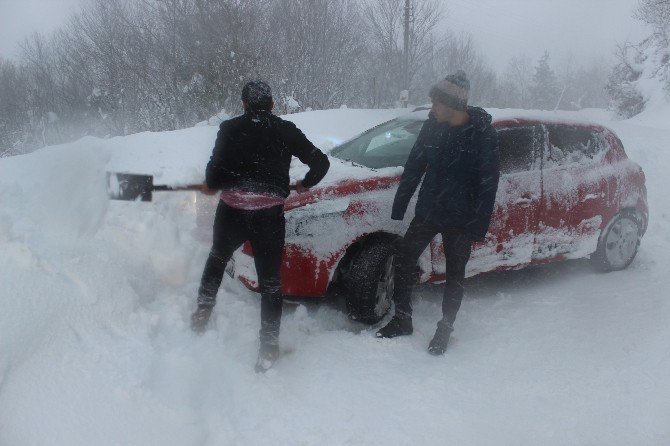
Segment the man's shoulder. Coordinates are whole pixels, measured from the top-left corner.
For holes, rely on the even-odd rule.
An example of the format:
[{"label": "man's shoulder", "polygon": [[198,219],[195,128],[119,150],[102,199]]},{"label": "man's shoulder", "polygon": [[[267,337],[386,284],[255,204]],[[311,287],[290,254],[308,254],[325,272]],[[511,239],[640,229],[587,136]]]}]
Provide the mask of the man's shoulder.
[{"label": "man's shoulder", "polygon": [[235,117],[222,121],[219,126],[220,129],[228,129],[233,128],[239,125],[243,122],[244,118],[244,115],[240,115]]},{"label": "man's shoulder", "polygon": [[471,106],[466,110],[469,116],[470,124],[476,132],[483,133],[490,133],[492,130],[492,116],[484,109],[480,107],[475,107]]},{"label": "man's shoulder", "polygon": [[491,124],[487,124],[481,131],[483,134],[489,136],[493,136],[497,135],[497,131],[495,127]]},{"label": "man's shoulder", "polygon": [[487,119],[476,123],[473,127],[474,133],[485,137],[489,137],[497,135],[497,130],[493,124],[492,120]]},{"label": "man's shoulder", "polygon": [[296,124],[291,121],[287,120],[275,115],[272,115],[272,119],[277,127],[281,128],[282,129],[287,129],[291,130],[297,128]]},{"label": "man's shoulder", "polygon": [[487,137],[491,138],[497,141],[497,131],[496,127],[491,124],[489,124],[485,130],[485,135],[487,135]]}]

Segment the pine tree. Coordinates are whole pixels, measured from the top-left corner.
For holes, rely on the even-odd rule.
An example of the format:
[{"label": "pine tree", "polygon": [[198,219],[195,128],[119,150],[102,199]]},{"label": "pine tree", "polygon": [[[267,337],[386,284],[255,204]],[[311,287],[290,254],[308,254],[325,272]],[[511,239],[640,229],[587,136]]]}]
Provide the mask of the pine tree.
[{"label": "pine tree", "polygon": [[557,105],[561,92],[558,84],[556,75],[549,64],[550,58],[549,54],[546,50],[544,54],[540,59],[535,69],[535,73],[533,77],[533,83],[531,93],[533,108],[544,110],[553,110]]}]

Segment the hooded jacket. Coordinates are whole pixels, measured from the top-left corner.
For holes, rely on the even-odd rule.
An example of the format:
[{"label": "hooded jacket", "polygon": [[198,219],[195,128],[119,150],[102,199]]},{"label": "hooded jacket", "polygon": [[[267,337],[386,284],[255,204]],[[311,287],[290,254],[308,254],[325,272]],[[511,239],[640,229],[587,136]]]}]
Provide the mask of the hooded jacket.
[{"label": "hooded jacket", "polygon": [[295,156],[302,162],[310,167],[302,183],[307,188],[314,186],[324,177],[329,168],[329,161],[326,155],[313,145],[302,132],[292,122],[284,120],[266,111],[249,112],[221,123],[216,140],[212,155],[206,169],[206,183],[210,189],[232,189],[245,191],[274,193],[286,198],[289,193],[289,170],[292,156]]},{"label": "hooded jacket", "polygon": [[469,122],[463,125],[452,127],[445,123],[438,123],[431,115],[423,126],[408,159],[393,203],[392,218],[399,221],[403,218],[410,200],[421,180],[424,176],[415,210],[416,216],[429,223],[442,227],[464,227],[470,234],[473,240],[482,240],[488,231],[499,180],[499,158],[497,134],[491,123],[491,117],[485,110],[475,107],[468,107]]}]

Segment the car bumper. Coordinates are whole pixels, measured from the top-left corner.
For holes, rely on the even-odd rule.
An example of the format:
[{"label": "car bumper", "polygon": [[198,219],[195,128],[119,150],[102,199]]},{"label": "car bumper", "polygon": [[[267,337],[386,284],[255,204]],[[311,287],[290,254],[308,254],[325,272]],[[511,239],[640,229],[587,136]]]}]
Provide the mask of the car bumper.
[{"label": "car bumper", "polygon": [[[330,281],[334,272],[339,256],[329,256],[325,258],[320,258],[296,244],[287,243],[285,247],[281,272],[281,286],[283,295],[297,297],[322,297],[326,295]],[[259,284],[253,255],[249,253],[249,249],[244,248],[235,252],[226,269],[228,275],[239,280],[251,291],[259,292]]]}]

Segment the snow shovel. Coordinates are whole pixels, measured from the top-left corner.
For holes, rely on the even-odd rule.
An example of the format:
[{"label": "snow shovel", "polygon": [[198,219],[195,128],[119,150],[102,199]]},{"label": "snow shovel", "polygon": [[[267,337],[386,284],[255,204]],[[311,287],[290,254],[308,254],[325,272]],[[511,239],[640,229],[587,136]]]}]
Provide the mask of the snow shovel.
[{"label": "snow shovel", "polygon": [[135,201],[152,201],[152,191],[203,191],[203,184],[180,186],[154,185],[152,175],[118,173],[107,172],[107,189],[109,197],[114,200]]}]

